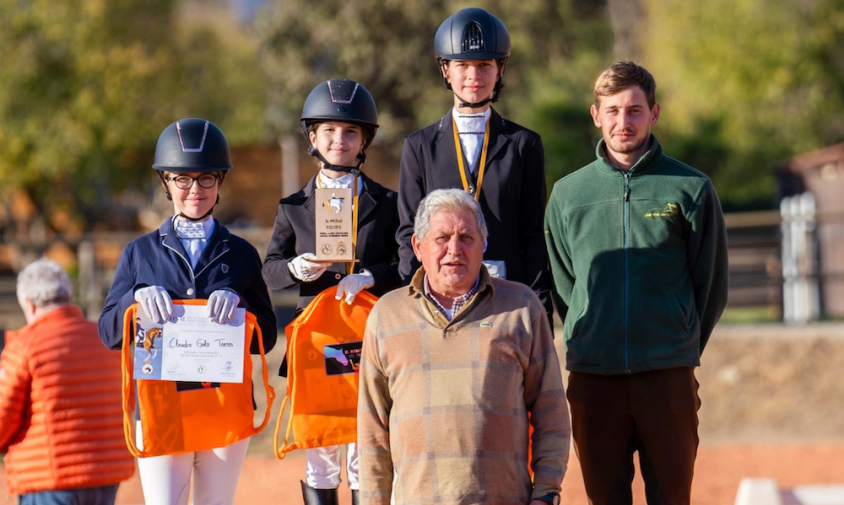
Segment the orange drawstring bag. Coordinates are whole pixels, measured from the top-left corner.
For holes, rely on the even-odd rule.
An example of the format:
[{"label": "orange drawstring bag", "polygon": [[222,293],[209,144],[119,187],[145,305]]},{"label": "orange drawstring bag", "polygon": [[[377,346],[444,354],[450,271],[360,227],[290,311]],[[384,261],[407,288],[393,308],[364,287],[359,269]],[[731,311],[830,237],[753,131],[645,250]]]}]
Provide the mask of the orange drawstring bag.
[{"label": "orange drawstring bag", "polygon": [[[288,368],[287,393],[281,405],[274,437],[274,447],[277,458],[282,460],[291,450],[356,443],[358,384],[361,346],[367,318],[377,300],[377,296],[365,291],[358,292],[352,305],[335,298],[337,286],[325,290],[315,297],[299,316],[286,327]],[[283,444],[279,447],[279,434],[286,405],[289,399],[291,409]],[[294,442],[289,443],[291,430],[294,436]]]},{"label": "orange drawstring bag", "polygon": [[[211,383],[202,383],[203,387],[184,391],[177,391],[177,381],[133,379],[134,322],[139,305],[133,303],[124,314],[122,358],[124,433],[128,449],[133,456],[141,458],[207,450],[226,446],[259,433],[268,423],[275,393],[268,381],[268,372],[260,327],[254,314],[246,312],[244,343],[243,383],[220,383],[218,387],[208,387]],[[262,377],[267,397],[266,413],[262,424],[255,428],[253,420],[252,377],[252,361],[249,352],[253,332],[257,332],[262,368]],[[136,445],[134,413],[136,394],[142,433],[143,449]],[[207,300],[173,300],[176,305],[205,305]]]}]

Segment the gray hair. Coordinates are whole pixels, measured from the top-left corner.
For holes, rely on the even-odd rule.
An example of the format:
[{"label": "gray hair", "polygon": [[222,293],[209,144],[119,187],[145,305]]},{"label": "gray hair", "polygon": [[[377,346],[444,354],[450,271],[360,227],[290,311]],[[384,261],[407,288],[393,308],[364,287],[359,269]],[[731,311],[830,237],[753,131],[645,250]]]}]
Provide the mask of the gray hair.
[{"label": "gray hair", "polygon": [[418,240],[422,239],[429,230],[431,217],[438,212],[446,210],[469,211],[474,215],[482,240],[486,242],[488,235],[488,231],[481,207],[475,199],[465,191],[460,189],[440,189],[431,192],[420,202],[416,214],[414,224],[414,234]]},{"label": "gray hair", "polygon": [[18,300],[22,306],[25,299],[30,300],[36,307],[41,308],[51,305],[70,302],[72,290],[68,275],[60,265],[48,259],[40,259],[26,266],[17,277],[17,294]]}]

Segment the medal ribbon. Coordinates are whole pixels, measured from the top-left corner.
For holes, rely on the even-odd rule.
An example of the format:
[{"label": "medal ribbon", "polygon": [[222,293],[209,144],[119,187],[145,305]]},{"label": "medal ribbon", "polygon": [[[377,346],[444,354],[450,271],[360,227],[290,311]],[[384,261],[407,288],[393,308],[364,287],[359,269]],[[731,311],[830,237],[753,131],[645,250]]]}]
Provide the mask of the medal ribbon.
[{"label": "medal ribbon", "polygon": [[[353,189],[353,212],[352,235],[352,259],[350,262],[346,262],[346,266],[347,274],[351,274],[354,273],[354,267],[356,251],[358,224],[358,211],[359,207],[358,190],[358,175],[356,174],[354,178]],[[319,173],[316,178],[317,187],[322,189],[323,187],[321,183]]]},{"label": "medal ribbon", "polygon": [[485,168],[488,149],[490,127],[489,126],[490,121],[487,119],[485,130],[478,175],[477,185],[473,195],[470,188],[463,159],[464,158],[460,142],[457,126],[453,116],[452,115],[453,130],[456,152],[461,179],[464,190],[469,193],[478,201],[479,199]]}]

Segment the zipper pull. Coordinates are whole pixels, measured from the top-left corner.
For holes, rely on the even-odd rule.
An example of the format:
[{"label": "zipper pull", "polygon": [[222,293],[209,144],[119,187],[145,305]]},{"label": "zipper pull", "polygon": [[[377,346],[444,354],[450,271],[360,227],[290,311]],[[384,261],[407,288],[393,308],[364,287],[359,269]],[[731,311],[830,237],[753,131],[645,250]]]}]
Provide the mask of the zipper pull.
[{"label": "zipper pull", "polygon": [[623,194],[624,201],[629,201],[629,196],[630,192],[629,187],[629,174],[625,172],[623,175],[624,177],[624,196]]}]

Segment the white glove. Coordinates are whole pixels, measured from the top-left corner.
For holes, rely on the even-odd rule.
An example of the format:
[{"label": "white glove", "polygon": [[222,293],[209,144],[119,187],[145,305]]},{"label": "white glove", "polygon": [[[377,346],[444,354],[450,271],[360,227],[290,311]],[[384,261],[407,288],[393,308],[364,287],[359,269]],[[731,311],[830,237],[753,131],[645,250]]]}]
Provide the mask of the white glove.
[{"label": "white glove", "polygon": [[303,282],[311,282],[319,278],[331,264],[330,262],[320,262],[316,261],[316,255],[312,253],[304,253],[291,260],[288,264],[288,268],[293,276]]},{"label": "white glove", "polygon": [[345,302],[350,305],[354,302],[355,297],[361,290],[368,289],[374,286],[375,282],[371,273],[367,270],[363,270],[357,274],[351,274],[343,278],[338,284],[336,294],[336,300],[341,300],[345,295]]},{"label": "white glove", "polygon": [[208,300],[205,312],[207,317],[213,322],[224,324],[228,323],[234,315],[235,310],[239,304],[240,298],[235,292],[227,289],[221,289],[213,291]]},{"label": "white glove", "polygon": [[162,323],[173,315],[173,307],[171,298],[165,289],[160,286],[149,286],[137,290],[134,294],[135,301],[139,303],[147,317],[157,323]]}]

